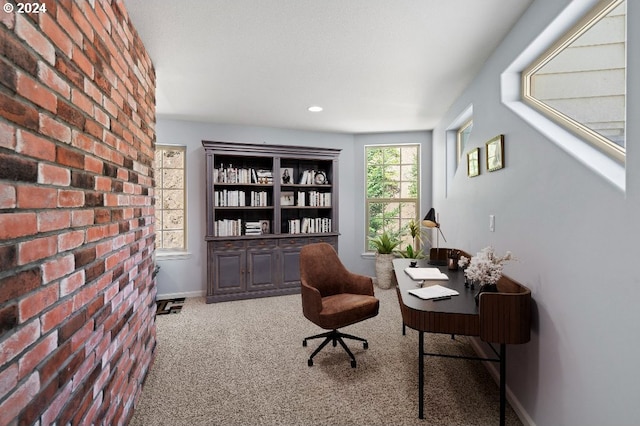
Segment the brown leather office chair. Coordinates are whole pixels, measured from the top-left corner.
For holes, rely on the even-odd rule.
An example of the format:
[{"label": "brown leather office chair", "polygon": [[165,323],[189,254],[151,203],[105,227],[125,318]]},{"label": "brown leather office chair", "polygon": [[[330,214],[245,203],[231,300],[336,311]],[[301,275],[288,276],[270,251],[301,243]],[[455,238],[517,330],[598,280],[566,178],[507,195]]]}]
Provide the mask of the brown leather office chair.
[{"label": "brown leather office chair", "polygon": [[326,338],[308,359],[308,365],[313,366],[313,357],[331,341],[334,347],[339,343],[351,358],[351,367],[355,368],[357,364],[354,356],[344,342],[345,338],[363,342],[364,349],[368,349],[368,343],[366,339],[339,332],[338,329],[376,316],[379,310],[379,300],[374,297],[372,278],[349,272],[341,262],[335,250],[329,243],[317,243],[304,246],[301,251],[300,258],[301,289],[303,313],[305,317],[315,324],[324,329],[331,331],[308,337],[303,340],[303,346],[307,347],[307,341],[312,339],[321,338]]}]

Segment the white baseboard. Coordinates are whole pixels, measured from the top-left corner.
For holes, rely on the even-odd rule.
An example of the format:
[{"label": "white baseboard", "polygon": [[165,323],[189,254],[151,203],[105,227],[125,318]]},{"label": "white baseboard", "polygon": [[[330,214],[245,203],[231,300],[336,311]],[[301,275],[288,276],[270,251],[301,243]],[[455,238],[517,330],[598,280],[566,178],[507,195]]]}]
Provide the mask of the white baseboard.
[{"label": "white baseboard", "polygon": [[161,294],[157,294],[156,296],[156,300],[170,299],[179,298],[183,298],[204,297],[205,295],[205,291],[192,291],[188,292],[172,293]]},{"label": "white baseboard", "polygon": [[[506,388],[506,398],[516,414],[525,426],[536,426],[532,418],[528,414],[522,405],[507,385]],[[494,358],[493,354],[487,354],[478,342],[478,338],[468,338],[473,348],[479,357],[488,358]],[[499,386],[499,372],[496,366],[498,363],[487,361],[483,361],[483,363],[498,386]]]}]

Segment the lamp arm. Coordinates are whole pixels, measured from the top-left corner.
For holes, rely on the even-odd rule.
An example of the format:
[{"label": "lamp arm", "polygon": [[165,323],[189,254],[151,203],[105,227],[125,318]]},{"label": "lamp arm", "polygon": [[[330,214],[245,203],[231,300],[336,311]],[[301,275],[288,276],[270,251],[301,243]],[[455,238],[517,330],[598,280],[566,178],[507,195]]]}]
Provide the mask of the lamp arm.
[{"label": "lamp arm", "polygon": [[445,237],[444,236],[444,235],[439,226],[437,228],[441,235],[444,241],[447,242]]}]

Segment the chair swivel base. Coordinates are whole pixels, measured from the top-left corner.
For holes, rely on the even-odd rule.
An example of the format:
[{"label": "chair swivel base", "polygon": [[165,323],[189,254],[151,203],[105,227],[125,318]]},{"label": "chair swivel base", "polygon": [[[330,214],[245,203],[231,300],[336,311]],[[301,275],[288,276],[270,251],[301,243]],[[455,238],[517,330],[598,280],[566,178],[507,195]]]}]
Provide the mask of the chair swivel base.
[{"label": "chair swivel base", "polygon": [[336,329],[331,331],[308,337],[303,340],[303,347],[307,347],[307,340],[319,338],[326,338],[315,351],[311,355],[308,360],[308,366],[313,366],[313,357],[318,353],[331,341],[334,347],[339,343],[347,353],[351,359],[351,367],[355,369],[357,365],[355,357],[345,343],[343,339],[350,339],[363,342],[363,348],[368,350],[368,343],[366,339],[340,332]]}]

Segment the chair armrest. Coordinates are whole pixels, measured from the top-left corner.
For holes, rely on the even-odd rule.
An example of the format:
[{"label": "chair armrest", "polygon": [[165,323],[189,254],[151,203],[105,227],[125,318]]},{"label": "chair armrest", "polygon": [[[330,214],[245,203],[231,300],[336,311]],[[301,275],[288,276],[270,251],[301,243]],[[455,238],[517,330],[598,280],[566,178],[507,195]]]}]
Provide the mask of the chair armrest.
[{"label": "chair armrest", "polygon": [[374,296],[373,280],[370,277],[349,272],[345,279],[345,283],[344,292],[354,294]]},{"label": "chair armrest", "polygon": [[313,322],[318,321],[319,315],[322,309],[322,298],[320,293],[317,289],[312,287],[307,284],[303,280],[301,283],[301,288],[302,304],[303,312],[304,316]]}]

